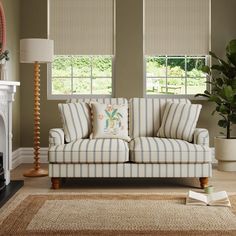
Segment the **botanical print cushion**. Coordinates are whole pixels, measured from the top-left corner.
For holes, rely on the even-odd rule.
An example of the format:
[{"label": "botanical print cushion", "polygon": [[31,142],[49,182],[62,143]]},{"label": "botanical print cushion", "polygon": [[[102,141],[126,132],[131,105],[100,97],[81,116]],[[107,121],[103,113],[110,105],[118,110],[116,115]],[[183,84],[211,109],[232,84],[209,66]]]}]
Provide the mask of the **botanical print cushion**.
[{"label": "botanical print cushion", "polygon": [[90,107],[88,103],[80,102],[78,103],[72,103],[58,104],[58,106],[62,122],[65,135],[65,138],[66,142],[71,142],[78,139],[84,138],[88,138],[90,134],[91,130],[91,122]]},{"label": "botanical print cushion", "polygon": [[158,137],[167,138],[180,139],[185,140],[189,142],[193,142],[193,135],[199,116],[202,106],[199,104],[190,104],[178,103],[168,102],[165,109],[160,129],[158,131],[157,135]]},{"label": "botanical print cushion", "polygon": [[92,120],[92,124],[93,130],[91,135],[90,138],[111,138],[122,139],[127,141],[131,140],[130,139],[128,135],[128,108],[127,104],[117,105],[95,103],[91,103]]}]

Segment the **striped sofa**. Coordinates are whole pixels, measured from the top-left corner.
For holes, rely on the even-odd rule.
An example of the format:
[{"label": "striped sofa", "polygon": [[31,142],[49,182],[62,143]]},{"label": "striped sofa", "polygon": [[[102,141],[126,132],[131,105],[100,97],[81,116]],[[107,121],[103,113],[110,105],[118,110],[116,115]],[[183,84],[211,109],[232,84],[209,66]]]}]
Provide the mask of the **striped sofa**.
[{"label": "striped sofa", "polygon": [[[208,184],[208,177],[212,176],[211,155],[211,151],[209,147],[209,139],[208,130],[197,128],[194,133],[192,143],[177,139],[169,139],[156,137],[157,132],[160,127],[166,103],[170,101],[190,103],[188,99],[166,99],[132,98],[129,102],[123,98],[106,98],[94,100],[107,104],[116,104],[129,103],[129,135],[131,139],[130,143],[119,139],[79,139],[70,143],[65,143],[64,134],[63,129],[56,128],[49,131],[49,150],[48,154],[49,162],[49,175],[52,181],[52,188],[55,189],[59,188],[61,178],[144,178],[167,177],[196,177],[200,178],[200,184],[202,188]],[[72,99],[68,102],[76,102],[80,101],[87,102],[92,101],[88,99]]]}]

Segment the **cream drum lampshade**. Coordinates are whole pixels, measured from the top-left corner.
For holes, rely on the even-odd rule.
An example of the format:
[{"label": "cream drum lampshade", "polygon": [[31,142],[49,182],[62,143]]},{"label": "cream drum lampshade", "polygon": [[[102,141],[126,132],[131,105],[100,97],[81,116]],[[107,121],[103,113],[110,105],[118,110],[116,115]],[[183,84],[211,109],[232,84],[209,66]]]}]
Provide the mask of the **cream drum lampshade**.
[{"label": "cream drum lampshade", "polygon": [[45,39],[32,38],[29,38],[25,39],[21,39],[20,42],[20,62],[23,63],[32,63],[36,62],[43,63],[51,62],[53,61],[54,47],[53,40]]}]

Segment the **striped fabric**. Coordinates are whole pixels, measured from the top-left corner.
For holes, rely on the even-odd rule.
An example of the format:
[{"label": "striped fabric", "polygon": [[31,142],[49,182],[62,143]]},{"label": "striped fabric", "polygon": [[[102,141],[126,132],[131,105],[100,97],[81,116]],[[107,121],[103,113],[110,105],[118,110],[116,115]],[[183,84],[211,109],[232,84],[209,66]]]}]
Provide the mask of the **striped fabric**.
[{"label": "striped fabric", "polygon": [[209,146],[209,133],[207,129],[200,128],[196,128],[194,131],[194,143],[197,144],[203,145],[205,146]]},{"label": "striped fabric", "polygon": [[122,140],[118,139],[81,139],[70,143],[61,145],[51,146],[49,149],[49,162],[52,163],[121,163],[129,161],[129,154],[128,143]]},{"label": "striped fabric", "polygon": [[163,138],[168,138],[185,140],[189,142],[193,142],[193,135],[198,119],[202,106],[203,105],[197,104],[190,104],[178,103],[168,102],[166,106],[161,125],[160,129],[158,131],[157,136]]},{"label": "striped fabric", "polygon": [[53,128],[55,129],[51,129],[49,132],[49,146],[52,146],[64,144],[64,133],[63,129],[57,128]]},{"label": "striped fabric", "polygon": [[79,102],[81,103],[76,103],[58,104],[58,106],[60,113],[63,125],[63,127],[65,134],[65,138],[66,142],[71,142],[78,139],[83,138],[88,138],[90,134],[91,130],[91,121],[90,108],[88,104],[87,103]]},{"label": "striped fabric", "polygon": [[201,145],[192,144],[182,140],[174,139],[157,138],[147,137],[142,137],[140,138],[136,138],[130,142],[130,160],[136,163],[188,163],[206,163],[211,162],[211,149],[205,146]]},{"label": "striped fabric", "polygon": [[128,103],[127,99],[123,98],[96,98],[92,99],[88,98],[72,98],[67,100],[67,103],[71,103],[86,102],[86,103],[95,102],[106,104],[110,104],[114,105],[113,104],[117,105],[128,104]]},{"label": "striped fabric", "polygon": [[165,108],[167,102],[170,101],[178,103],[180,102],[183,103],[189,103],[191,102],[187,99],[164,99],[153,98],[155,99],[149,98],[132,98],[129,102],[129,135],[131,138],[142,137],[155,137],[161,125],[161,123]]},{"label": "striped fabric", "polygon": [[[181,102],[186,104],[191,102],[186,99],[153,99],[135,98],[130,100],[129,109],[130,120],[129,127],[130,135],[136,138],[129,143],[119,139],[82,139],[76,136],[73,142],[65,144],[64,133],[62,129],[50,129],[49,138],[50,145],[49,150],[49,177],[79,177],[83,178],[104,177],[136,178],[171,177],[210,177],[212,174],[211,157],[211,153],[208,147],[209,138],[208,131],[204,129],[195,129],[193,142],[200,145],[195,145],[181,140],[165,139],[155,137],[160,126],[163,118],[165,108],[168,101]],[[127,104],[127,100],[123,98],[105,98],[101,99],[71,99],[69,104],[63,104],[69,106],[73,103],[74,108],[81,102],[89,103],[92,101],[108,104]],[[85,118],[80,128],[82,137],[82,127],[89,130],[90,125],[86,125]],[[130,163],[129,157],[133,161],[137,163]]]},{"label": "striped fabric", "polygon": [[165,177],[212,177],[212,167],[210,163],[198,164],[137,164],[133,163],[113,164],[57,164],[49,163],[49,177],[63,177],[98,178],[135,178],[142,178]]}]

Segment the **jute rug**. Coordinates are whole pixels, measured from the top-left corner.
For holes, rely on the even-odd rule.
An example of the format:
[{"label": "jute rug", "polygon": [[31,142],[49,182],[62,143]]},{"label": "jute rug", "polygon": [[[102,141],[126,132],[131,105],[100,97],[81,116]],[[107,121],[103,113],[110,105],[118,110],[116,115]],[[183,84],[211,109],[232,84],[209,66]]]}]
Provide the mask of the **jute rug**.
[{"label": "jute rug", "polygon": [[3,235],[142,235],[163,235],[168,236],[185,235],[189,236],[196,235],[236,235],[236,196],[230,196],[232,208],[222,207],[185,206],[185,196],[153,194],[65,194],[34,194],[23,197],[16,198],[1,210],[0,217],[0,234]]}]

